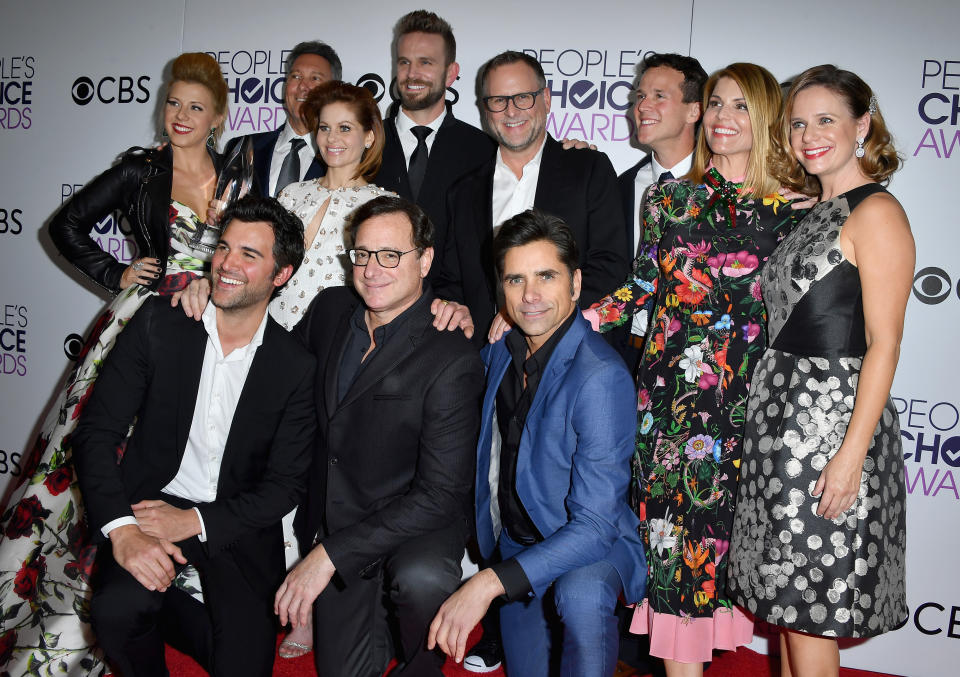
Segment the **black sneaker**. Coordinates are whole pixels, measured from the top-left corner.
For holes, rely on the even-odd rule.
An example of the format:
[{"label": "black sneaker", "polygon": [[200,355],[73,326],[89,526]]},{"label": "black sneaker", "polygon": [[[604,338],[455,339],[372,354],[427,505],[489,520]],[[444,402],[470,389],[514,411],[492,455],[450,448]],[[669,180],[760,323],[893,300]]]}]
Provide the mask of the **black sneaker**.
[{"label": "black sneaker", "polygon": [[492,672],[500,668],[503,658],[503,653],[499,637],[484,635],[469,651],[462,664],[464,669],[473,673],[487,673]]}]

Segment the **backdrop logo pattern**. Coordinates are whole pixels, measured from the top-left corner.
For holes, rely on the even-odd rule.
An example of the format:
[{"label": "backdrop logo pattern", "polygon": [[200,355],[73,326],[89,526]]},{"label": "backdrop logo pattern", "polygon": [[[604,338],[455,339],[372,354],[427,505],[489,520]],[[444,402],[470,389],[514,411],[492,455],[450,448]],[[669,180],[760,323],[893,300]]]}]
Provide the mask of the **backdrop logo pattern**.
[{"label": "backdrop logo pattern", "polygon": [[28,309],[26,305],[14,303],[0,304],[0,374],[14,376],[27,376],[28,320]]},{"label": "backdrop logo pattern", "polygon": [[27,130],[32,126],[33,102],[33,82],[36,60],[34,56],[16,55],[2,55],[0,59],[0,129],[10,130],[19,129]]},{"label": "backdrop logo pattern", "polygon": [[899,415],[905,465],[905,480],[908,494],[934,498],[943,497],[960,501],[960,493],[955,474],[960,466],[960,410],[954,402],[914,397],[892,397]]},{"label": "backdrop logo pattern", "polygon": [[[942,268],[931,266],[920,269],[914,276],[912,289],[914,297],[921,302],[928,305],[936,305],[945,301],[950,297],[953,283],[949,274]],[[960,298],[960,281],[958,281],[956,292],[957,297]]]},{"label": "backdrop logo pattern", "polygon": [[146,75],[135,76],[127,75],[107,75],[95,79],[89,76],[80,76],[73,83],[71,87],[71,95],[75,104],[85,106],[95,101],[104,104],[147,103],[150,98],[150,92],[147,86],[151,78]]},{"label": "backdrop logo pattern", "polygon": [[528,48],[521,51],[537,59],[543,67],[551,97],[551,111],[546,122],[547,130],[556,138],[575,137],[590,141],[626,141],[632,136],[632,123],[625,112],[629,110],[636,66],[645,54],[640,49],[579,49],[563,47],[559,48]]},{"label": "backdrop logo pattern", "polygon": [[921,120],[926,126],[913,154],[915,157],[922,152],[927,157],[935,157],[939,159],[949,159],[956,153],[960,155],[960,75],[960,60],[924,59],[922,63],[921,88],[923,92],[918,104],[918,113]]},{"label": "backdrop logo pattern", "polygon": [[207,51],[219,64],[227,82],[229,94],[228,130],[244,134],[274,130],[285,120],[283,98],[285,81],[284,66],[289,50],[255,50],[240,49],[235,50]]},{"label": "backdrop logo pattern", "polygon": [[0,235],[18,235],[22,233],[24,216],[23,215],[23,210],[19,208],[4,207],[0,207]]}]

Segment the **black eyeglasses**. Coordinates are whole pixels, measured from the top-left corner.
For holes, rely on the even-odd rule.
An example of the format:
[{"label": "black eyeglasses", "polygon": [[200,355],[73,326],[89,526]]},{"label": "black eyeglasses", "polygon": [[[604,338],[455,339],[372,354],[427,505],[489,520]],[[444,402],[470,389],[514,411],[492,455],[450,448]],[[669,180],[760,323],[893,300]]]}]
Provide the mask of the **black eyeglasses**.
[{"label": "black eyeglasses", "polygon": [[533,107],[537,96],[545,90],[541,89],[536,91],[519,93],[508,96],[491,96],[483,97],[482,101],[486,109],[490,112],[496,113],[505,111],[508,107],[508,103],[512,102],[515,108],[519,110],[527,110]]},{"label": "black eyeglasses", "polygon": [[381,267],[388,268],[395,268],[399,266],[402,256],[406,254],[417,250],[416,247],[406,251],[401,251],[390,249],[384,249],[373,251],[369,251],[365,249],[349,249],[347,253],[351,262],[354,266],[368,266],[372,254],[374,256]]}]

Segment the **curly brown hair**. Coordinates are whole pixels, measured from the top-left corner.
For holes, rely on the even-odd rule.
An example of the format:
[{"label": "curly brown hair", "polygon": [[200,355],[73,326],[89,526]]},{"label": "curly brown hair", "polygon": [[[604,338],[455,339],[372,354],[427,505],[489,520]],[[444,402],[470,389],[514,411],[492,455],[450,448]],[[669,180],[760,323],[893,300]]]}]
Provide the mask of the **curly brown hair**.
[{"label": "curly brown hair", "polygon": [[774,142],[770,160],[771,168],[782,184],[792,189],[808,195],[821,195],[822,189],[817,177],[806,172],[793,153],[790,142],[791,121],[793,105],[799,92],[813,86],[821,86],[840,96],[855,119],[870,113],[870,126],[864,141],[864,156],[859,159],[860,171],[874,181],[886,183],[891,175],[901,166],[902,160],[895,147],[871,88],[858,76],[850,71],[839,69],[833,65],[821,65],[807,69],[794,80],[790,87],[774,133]]},{"label": "curly brown hair", "polygon": [[359,164],[355,178],[363,177],[368,182],[375,177],[382,164],[382,153],[385,143],[385,134],[381,114],[374,98],[368,89],[337,80],[333,80],[321,84],[311,90],[301,107],[301,114],[309,129],[316,131],[322,109],[329,104],[338,102],[347,105],[354,114],[365,132],[372,131],[374,135],[374,141],[370,148],[365,150]]}]

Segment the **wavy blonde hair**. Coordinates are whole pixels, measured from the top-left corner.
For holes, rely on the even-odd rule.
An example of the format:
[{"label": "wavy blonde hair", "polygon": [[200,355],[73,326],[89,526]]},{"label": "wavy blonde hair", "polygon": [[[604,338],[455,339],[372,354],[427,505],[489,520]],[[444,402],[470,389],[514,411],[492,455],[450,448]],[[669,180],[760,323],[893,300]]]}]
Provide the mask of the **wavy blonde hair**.
[{"label": "wavy blonde hair", "polygon": [[[732,79],[740,88],[746,101],[752,132],[752,146],[748,160],[742,196],[756,199],[775,192],[779,185],[777,179],[772,175],[768,161],[771,148],[771,136],[780,111],[782,96],[779,84],[770,72],[757,64],[739,62],[731,64],[713,73],[708,79],[704,87],[701,110],[706,111],[711,96],[719,80],[724,77]],[[701,124],[691,170],[685,177],[696,182],[701,182],[712,157],[712,153],[707,145],[705,125]]]}]

